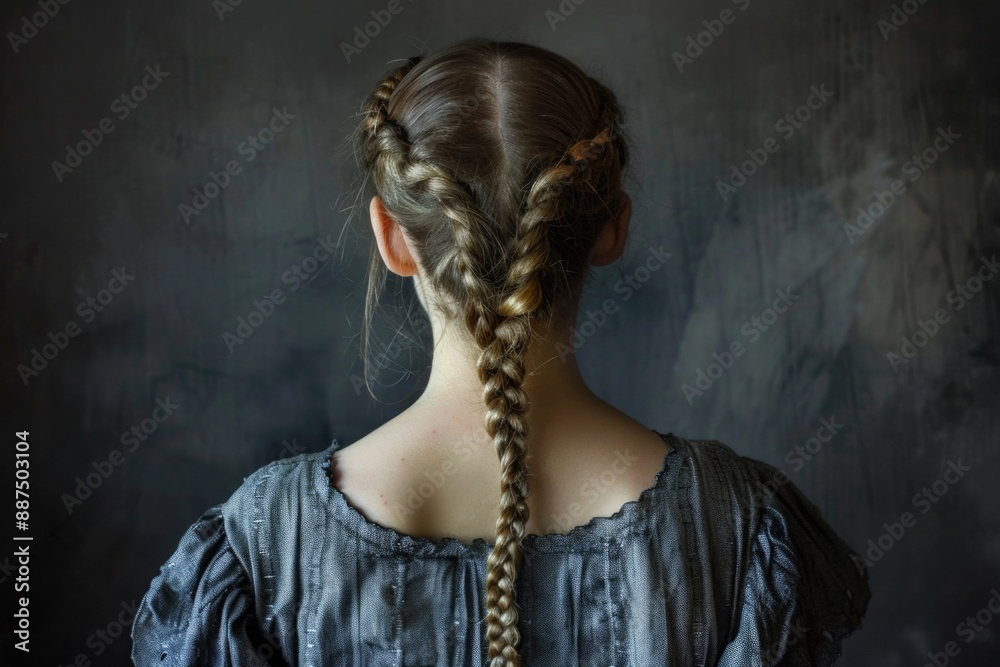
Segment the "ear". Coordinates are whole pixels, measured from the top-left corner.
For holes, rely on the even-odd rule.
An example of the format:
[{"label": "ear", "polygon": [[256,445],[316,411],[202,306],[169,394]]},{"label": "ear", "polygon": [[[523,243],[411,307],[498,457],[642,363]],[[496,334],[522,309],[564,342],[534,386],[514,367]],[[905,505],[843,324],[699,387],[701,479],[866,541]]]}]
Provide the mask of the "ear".
[{"label": "ear", "polygon": [[374,234],[380,254],[388,269],[399,276],[412,276],[418,274],[418,268],[408,239],[404,233],[402,228],[390,215],[377,196],[370,201],[370,215]]},{"label": "ear", "polygon": [[624,201],[620,212],[615,218],[607,223],[598,238],[592,251],[590,263],[595,266],[604,266],[613,262],[621,256],[625,245],[629,223],[632,211],[632,201],[627,193],[623,193]]}]

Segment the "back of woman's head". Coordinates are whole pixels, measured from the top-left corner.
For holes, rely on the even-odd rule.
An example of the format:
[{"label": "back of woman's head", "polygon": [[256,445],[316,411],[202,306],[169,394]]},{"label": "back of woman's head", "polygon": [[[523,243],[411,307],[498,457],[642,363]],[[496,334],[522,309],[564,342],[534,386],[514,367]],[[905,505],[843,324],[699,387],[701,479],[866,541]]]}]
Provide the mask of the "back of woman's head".
[{"label": "back of woman's head", "polygon": [[[572,323],[593,247],[602,229],[621,212],[627,200],[621,184],[628,161],[628,145],[622,129],[623,116],[613,92],[566,59],[551,52],[524,44],[471,40],[409,61],[384,78],[365,102],[355,145],[368,184],[410,241],[426,288],[428,307],[437,308],[446,319],[462,321],[479,351],[478,368],[487,408],[486,428],[498,452],[501,470],[501,495],[495,545],[487,561],[487,635],[491,667],[519,665],[515,588],[528,512],[525,450],[527,399],[524,391],[525,355],[534,334]],[[368,318],[384,268],[373,248]]]}]

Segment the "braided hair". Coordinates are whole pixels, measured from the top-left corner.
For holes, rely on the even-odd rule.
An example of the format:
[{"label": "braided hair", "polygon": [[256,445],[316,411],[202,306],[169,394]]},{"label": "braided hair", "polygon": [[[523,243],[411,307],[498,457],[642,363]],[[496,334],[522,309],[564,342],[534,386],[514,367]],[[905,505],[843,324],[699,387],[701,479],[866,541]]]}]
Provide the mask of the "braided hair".
[{"label": "braided hair", "polygon": [[[622,112],[613,93],[569,61],[547,50],[519,43],[469,40],[422,57],[412,58],[386,76],[364,102],[355,145],[363,173],[388,212],[412,240],[417,263],[433,288],[434,303],[450,319],[460,318],[479,351],[477,367],[487,411],[485,426],[500,461],[501,490],[494,545],[487,559],[486,602],[489,667],[520,667],[516,586],[529,511],[526,453],[528,399],[524,389],[525,357],[532,340],[544,326],[572,325],[590,254],[601,230],[625,205],[622,178],[630,155],[622,127]],[[385,270],[373,244],[366,317],[366,332]]]}]

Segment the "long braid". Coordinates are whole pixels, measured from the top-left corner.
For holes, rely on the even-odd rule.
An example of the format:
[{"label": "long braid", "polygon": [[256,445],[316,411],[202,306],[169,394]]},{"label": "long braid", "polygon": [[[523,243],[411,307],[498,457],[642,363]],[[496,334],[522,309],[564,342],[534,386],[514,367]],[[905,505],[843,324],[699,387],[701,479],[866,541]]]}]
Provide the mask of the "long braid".
[{"label": "long braid", "polygon": [[[452,226],[455,250],[452,261],[440,262],[441,270],[453,265],[466,294],[465,322],[481,351],[478,364],[480,380],[484,383],[483,397],[487,407],[486,429],[493,441],[500,462],[501,492],[494,548],[487,561],[487,638],[491,666],[520,665],[516,649],[519,642],[514,586],[521,558],[520,543],[528,517],[526,472],[524,454],[526,427],[523,416],[527,400],[522,388],[524,377],[523,356],[531,333],[524,314],[515,311],[524,301],[525,291],[537,307],[538,283],[529,283],[503,301],[505,320],[494,305],[496,288],[483,278],[483,264],[477,256],[486,224],[470,193],[434,165],[410,160],[410,145],[404,130],[388,116],[388,104],[395,87],[416,63],[412,61],[384,78],[366,103],[362,128],[368,136],[372,166],[383,160],[382,169],[374,168],[376,177],[393,175],[413,189],[422,188],[434,196]],[[522,261],[514,277],[527,275]],[[536,245],[540,235],[535,232],[531,235]]]},{"label": "long braid", "polygon": [[[526,501],[529,491],[525,461],[528,401],[523,386],[525,374],[524,357],[531,341],[533,320],[546,321],[553,308],[542,287],[542,278],[549,266],[549,236],[545,223],[562,218],[566,211],[565,189],[588,179],[591,165],[606,156],[608,143],[612,139],[611,116],[606,114],[601,121],[603,127],[595,138],[582,140],[570,148],[564,161],[548,168],[537,177],[530,190],[520,219],[504,296],[497,310],[502,320],[493,327],[494,339],[484,346],[479,365],[479,377],[484,383],[484,398],[488,407],[487,430],[493,436],[501,467],[501,496],[495,543],[487,561],[487,614],[490,667],[520,667],[515,585],[522,557],[522,544],[529,513]],[[488,341],[476,336],[481,345]]]},{"label": "long braid", "polygon": [[548,258],[548,241],[539,206],[529,204],[527,215],[522,216],[512,264],[508,274],[508,290],[498,309],[500,319],[490,330],[484,325],[476,333],[483,350],[479,360],[479,376],[484,385],[484,400],[487,406],[486,427],[492,437],[500,461],[501,489],[495,542],[487,561],[486,593],[488,654],[490,667],[519,667],[520,659],[517,649],[520,637],[517,627],[516,583],[522,558],[522,543],[529,514],[527,499],[529,492],[526,465],[526,448],[528,399],[523,387],[525,375],[524,359],[532,334],[531,321],[545,300],[537,276]]},{"label": "long braid", "polygon": [[[528,398],[524,388],[525,358],[530,346],[535,322],[547,323],[556,308],[550,288],[553,279],[567,279],[551,246],[550,222],[569,224],[578,199],[606,187],[597,163],[609,165],[623,158],[624,147],[619,145],[615,129],[618,109],[613,99],[603,99],[595,136],[576,141],[559,160],[536,175],[514,221],[494,220],[485,215],[470,187],[450,172],[432,162],[417,158],[405,129],[390,116],[390,103],[397,86],[420,59],[415,57],[383,79],[366,101],[361,125],[363,158],[388,209],[420,210],[425,194],[433,198],[450,225],[451,242],[430,267],[430,280],[458,301],[466,326],[480,350],[477,365],[486,410],[485,427],[493,441],[500,465],[500,496],[494,544],[486,563],[487,638],[489,667],[520,667],[516,582],[522,560],[522,544],[529,516],[526,453]],[[415,249],[420,266],[428,266],[422,242]]]}]

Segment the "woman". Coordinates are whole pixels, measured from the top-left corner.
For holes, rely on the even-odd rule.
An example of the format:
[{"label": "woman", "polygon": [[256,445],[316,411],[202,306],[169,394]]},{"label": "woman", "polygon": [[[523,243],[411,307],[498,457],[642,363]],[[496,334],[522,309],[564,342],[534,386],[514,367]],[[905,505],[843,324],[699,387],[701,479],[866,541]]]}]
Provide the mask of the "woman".
[{"label": "woman", "polygon": [[632,207],[621,183],[630,158],[620,108],[612,92],[561,56],[529,45],[474,40],[408,62],[381,81],[365,103],[357,138],[358,155],[371,192],[370,213],[375,238],[368,317],[384,268],[410,277],[433,326],[434,356],[428,386],[412,407],[353,445],[277,461],[252,474],[226,504],[212,508],[192,526],[145,596],[132,629],[136,665],[628,665],[829,665],[837,658],[843,638],[859,626],[870,596],[863,564],[794,485],[766,464],[740,456],[721,443],[660,434],[603,402],[588,389],[567,349],[587,266],[613,263],[623,252]]}]

